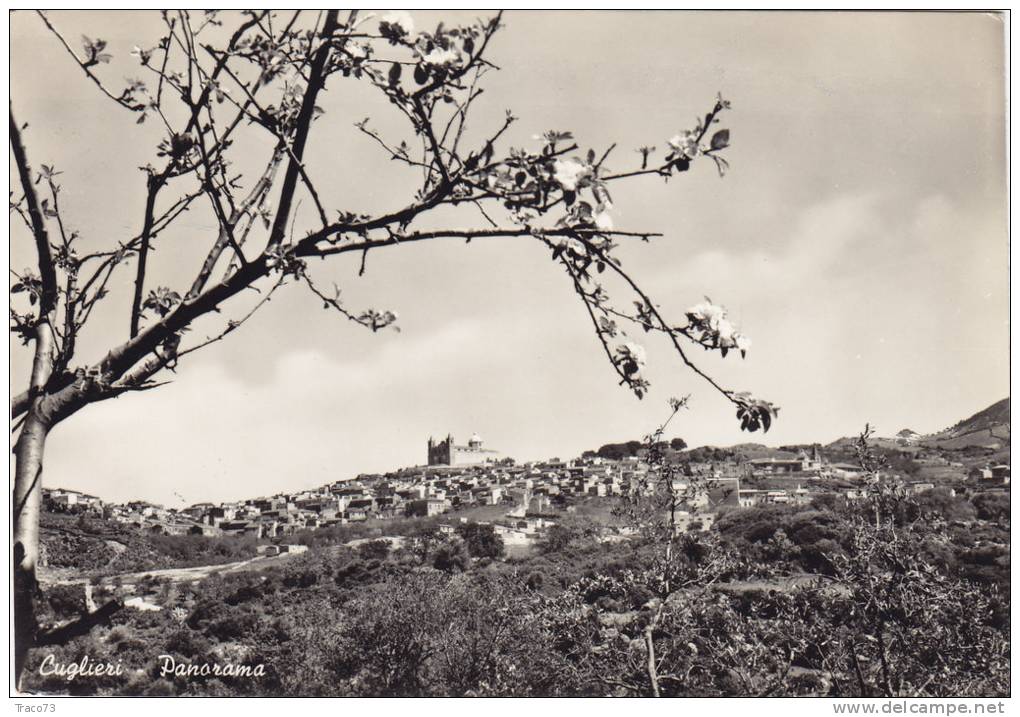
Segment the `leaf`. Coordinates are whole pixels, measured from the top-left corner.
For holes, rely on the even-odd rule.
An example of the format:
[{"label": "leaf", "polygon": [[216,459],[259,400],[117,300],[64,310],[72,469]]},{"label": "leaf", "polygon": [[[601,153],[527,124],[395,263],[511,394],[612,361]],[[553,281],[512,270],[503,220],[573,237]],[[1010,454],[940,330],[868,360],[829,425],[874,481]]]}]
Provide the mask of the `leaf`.
[{"label": "leaf", "polygon": [[711,149],[718,150],[728,146],[730,137],[730,131],[727,129],[723,129],[714,134],[711,140]]},{"label": "leaf", "polygon": [[402,71],[402,66],[398,63],[394,62],[391,66],[388,75],[389,82],[391,86],[396,85],[399,81]]},{"label": "leaf", "polygon": [[428,80],[429,72],[427,67],[422,64],[415,65],[414,74],[414,80],[420,85],[425,84]]}]

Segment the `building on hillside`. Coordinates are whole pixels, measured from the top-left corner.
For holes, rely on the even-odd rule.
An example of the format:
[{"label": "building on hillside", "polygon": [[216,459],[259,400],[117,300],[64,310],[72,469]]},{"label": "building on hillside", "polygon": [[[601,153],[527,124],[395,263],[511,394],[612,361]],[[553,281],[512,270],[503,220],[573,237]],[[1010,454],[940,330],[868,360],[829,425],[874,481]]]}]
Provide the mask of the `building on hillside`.
[{"label": "building on hillside", "polygon": [[506,457],[497,450],[483,448],[482,439],[475,433],[469,440],[467,446],[457,446],[451,434],[441,441],[435,441],[431,436],[428,440],[428,466],[452,466],[475,465],[498,462]]},{"label": "building on hillside", "polygon": [[444,499],[431,498],[410,501],[404,505],[404,511],[406,516],[415,516],[430,517],[444,513],[450,509],[451,505],[449,501]]},{"label": "building on hillside", "polygon": [[738,493],[738,503],[739,507],[746,508],[754,507],[763,502],[766,491],[758,489],[740,489]]},{"label": "building on hillside", "polygon": [[262,537],[263,533],[261,524],[257,522],[251,522],[242,520],[221,522],[218,527],[224,535],[244,536],[251,537],[258,539]]},{"label": "building on hillside", "polygon": [[77,491],[57,488],[59,489],[44,489],[43,494],[45,506],[47,510],[59,512],[76,512],[83,511],[101,514],[103,509],[103,501],[97,497]]},{"label": "building on hillside", "polygon": [[826,473],[829,477],[840,479],[854,479],[863,476],[863,468],[857,465],[846,463],[832,463],[827,466]]},{"label": "building on hillside", "polygon": [[771,457],[773,458],[767,458],[755,459],[748,461],[752,475],[772,475],[790,473],[798,473],[804,471],[804,461],[799,458],[788,459]]},{"label": "building on hillside", "polygon": [[1011,470],[1009,465],[1001,464],[1003,465],[996,465],[991,467],[992,478],[1005,484],[1010,482],[1010,478]]}]

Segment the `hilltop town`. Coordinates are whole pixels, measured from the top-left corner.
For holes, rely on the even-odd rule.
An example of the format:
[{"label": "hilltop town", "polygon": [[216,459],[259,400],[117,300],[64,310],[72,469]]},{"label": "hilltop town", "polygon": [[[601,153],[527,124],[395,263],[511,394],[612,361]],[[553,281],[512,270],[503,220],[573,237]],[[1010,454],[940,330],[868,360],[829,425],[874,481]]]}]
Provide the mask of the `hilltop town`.
[{"label": "hilltop town", "polygon": [[[427,439],[427,464],[380,474],[363,474],[308,490],[216,504],[205,502],[177,509],[136,500],[125,504],[105,503],[98,497],[71,490],[46,489],[45,504],[50,511],[95,514],[138,531],[167,535],[242,536],[279,543],[296,534],[331,527],[396,518],[448,516],[450,523],[440,527],[452,533],[452,522],[489,522],[507,546],[529,546],[563,514],[573,512],[580,500],[621,497],[648,483],[650,468],[637,441],[626,444],[634,455],[623,455],[607,446],[571,460],[553,459],[520,463],[485,446],[476,434],[463,446],[456,445],[451,435],[440,441]],[[771,504],[805,504],[824,494],[855,500],[868,496],[860,464],[847,457],[846,444],[838,441],[822,450],[818,445],[786,450],[748,444],[725,449],[668,450],[672,460],[683,464],[683,472],[703,486],[678,514],[677,529],[709,529],[722,508]],[[910,491],[919,494],[941,486],[953,493],[968,482],[979,489],[1000,488],[1011,480],[1008,459],[1000,464],[989,447],[954,454],[939,447],[923,447],[913,432],[903,431],[892,442],[890,473],[901,477]],[[612,526],[610,532],[626,532],[627,526]],[[680,480],[674,487],[687,488]]]}]

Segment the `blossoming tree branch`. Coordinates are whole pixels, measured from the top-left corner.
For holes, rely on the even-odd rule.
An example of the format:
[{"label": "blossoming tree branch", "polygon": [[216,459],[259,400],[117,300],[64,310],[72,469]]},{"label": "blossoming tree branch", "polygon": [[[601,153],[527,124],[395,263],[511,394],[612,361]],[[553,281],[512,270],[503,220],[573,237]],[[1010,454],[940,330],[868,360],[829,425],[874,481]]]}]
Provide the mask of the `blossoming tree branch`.
[{"label": "blossoming tree branch", "polygon": [[[413,242],[497,238],[539,241],[567,276],[621,385],[642,397],[650,387],[641,372],[648,358],[632,334],[655,333],[665,335],[681,362],[734,404],[743,430],[767,430],[777,410],[771,404],[721,386],[691,360],[692,349],[746,353],[750,342],[731,325],[723,308],[708,301],[695,305],[681,318],[666,317],[615,255],[619,243],[649,241],[658,233],[614,226],[612,188],[620,182],[672,178],[708,161],[723,174],[730,135],[719,123],[730,104],[718,97],[697,122],[655,146],[638,148],[633,166],[615,165],[614,148],[584,149],[570,132],[548,131],[527,147],[507,147],[503,136],[516,119],[509,111],[481,142],[471,142],[465,129],[487,74],[497,69],[486,55],[492,38],[501,28],[501,15],[461,27],[416,28],[411,15],[398,11],[381,17],[336,11],[226,14],[162,12],[163,36],[132,51],[140,78],[124,82],[107,71],[113,53],[104,39],[84,37],[39,11],[38,16],[72,70],[111,100],[111,111],[131,113],[137,123],[157,123],[163,136],[142,171],[145,203],[124,216],[139,229],[99,247],[76,231],[61,205],[62,173],[58,167],[31,163],[29,123],[10,108],[10,141],[21,189],[11,194],[10,212],[38,259],[36,267],[12,273],[10,329],[34,351],[28,387],[12,400],[15,425],[14,552],[17,672],[30,646],[54,641],[34,620],[43,459],[48,432],[89,404],[162,386],[187,355],[234,332],[284,287],[299,285],[344,319],[375,331],[394,326],[398,315],[382,308],[347,306],[337,286],[321,287],[307,270],[307,261],[349,253],[360,258],[362,273],[371,252]],[[406,124],[414,146],[375,128],[370,117],[355,124],[386,160],[400,163],[421,178],[416,193],[379,214],[365,214],[320,190],[304,159],[311,131],[327,132],[333,120],[318,105],[326,89],[342,91],[345,82],[367,83]],[[189,284],[163,287],[150,280],[153,251],[189,210],[204,206],[218,226],[205,240]],[[131,297],[122,335],[105,337],[109,348],[98,363],[76,361],[76,348],[97,306],[115,291]],[[430,229],[423,220],[441,208],[459,210],[457,227]],[[268,147],[260,171],[248,176],[236,166],[263,145]],[[297,231],[297,206],[303,201],[315,219]],[[213,332],[188,331],[202,319],[222,322]]]}]

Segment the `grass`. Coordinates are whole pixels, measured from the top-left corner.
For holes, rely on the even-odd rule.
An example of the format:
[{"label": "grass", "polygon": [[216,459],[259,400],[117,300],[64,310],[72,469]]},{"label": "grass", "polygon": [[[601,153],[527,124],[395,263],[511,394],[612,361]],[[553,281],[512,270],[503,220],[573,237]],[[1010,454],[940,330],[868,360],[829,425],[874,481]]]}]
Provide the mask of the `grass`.
[{"label": "grass", "polygon": [[589,497],[576,502],[572,502],[568,505],[574,509],[569,512],[578,517],[586,519],[597,525],[604,526],[618,526],[625,522],[612,511],[621,504],[619,499],[610,497],[601,498],[595,497]]},{"label": "grass", "polygon": [[460,522],[460,518],[465,518],[470,522],[495,522],[503,519],[508,511],[512,510],[513,506],[509,504],[501,504],[495,505],[480,505],[454,510],[442,516],[444,522],[450,523],[455,525]]}]

